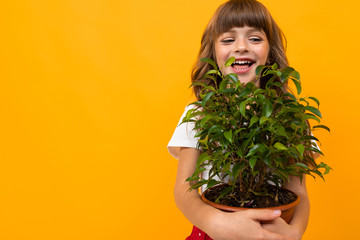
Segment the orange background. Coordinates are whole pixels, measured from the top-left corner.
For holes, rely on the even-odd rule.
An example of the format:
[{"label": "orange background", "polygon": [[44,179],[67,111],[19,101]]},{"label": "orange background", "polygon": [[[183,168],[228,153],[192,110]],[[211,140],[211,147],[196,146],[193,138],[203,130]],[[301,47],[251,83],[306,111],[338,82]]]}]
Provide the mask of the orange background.
[{"label": "orange background", "polygon": [[[217,6],[224,1],[214,0],[176,0],[128,1],[82,0],[60,1],[13,0],[1,2],[0,11],[0,72],[1,76],[0,97],[0,240],[27,239],[45,240],[51,239],[183,239],[190,233],[191,225],[176,208],[172,194],[177,161],[168,154],[166,146],[185,106],[192,98],[190,89],[190,70],[198,51],[201,34]],[[331,127],[331,133],[320,131],[314,133],[323,143],[321,148],[326,155],[325,161],[334,169],[325,181],[308,179],[312,209],[309,227],[303,239],[358,239],[360,235],[357,230],[360,198],[358,179],[360,166],[358,153],[359,123],[359,94],[360,80],[358,72],[359,52],[359,2],[354,0],[333,1],[325,0],[263,0],[285,33],[288,41],[288,54],[291,65],[301,72],[304,95],[314,95],[320,99],[325,124]]]}]

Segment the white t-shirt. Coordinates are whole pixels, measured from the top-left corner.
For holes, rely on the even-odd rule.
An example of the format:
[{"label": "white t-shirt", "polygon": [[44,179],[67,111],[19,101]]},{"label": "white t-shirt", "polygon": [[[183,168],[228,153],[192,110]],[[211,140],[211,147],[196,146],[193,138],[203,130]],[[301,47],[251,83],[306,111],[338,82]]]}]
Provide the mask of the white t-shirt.
[{"label": "white t-shirt", "polygon": [[198,138],[194,138],[196,133],[193,129],[194,127],[194,122],[189,122],[181,124],[180,124],[185,116],[188,110],[192,109],[195,107],[192,105],[190,105],[186,107],[184,112],[181,117],[173,135],[167,146],[170,153],[173,156],[177,159],[179,158],[180,148],[181,147],[186,147],[197,148]]},{"label": "white t-shirt", "polygon": [[[182,115],[171,139],[167,146],[170,153],[173,156],[177,159],[179,158],[180,150],[181,147],[186,147],[197,148],[198,140],[199,139],[195,137],[196,132],[193,130],[194,126],[194,122],[188,122],[181,124],[180,124],[185,116],[188,110],[195,108],[195,106],[194,105],[190,105],[185,108],[185,109],[184,113]],[[201,177],[203,179],[208,179],[209,177],[209,171],[211,167],[208,164],[205,168],[206,170],[202,172]],[[201,188],[201,192],[205,191],[207,185],[203,185]],[[216,180],[221,181],[220,178],[219,178],[215,176],[214,179]],[[227,182],[228,178],[229,177],[225,177],[223,181]]]}]

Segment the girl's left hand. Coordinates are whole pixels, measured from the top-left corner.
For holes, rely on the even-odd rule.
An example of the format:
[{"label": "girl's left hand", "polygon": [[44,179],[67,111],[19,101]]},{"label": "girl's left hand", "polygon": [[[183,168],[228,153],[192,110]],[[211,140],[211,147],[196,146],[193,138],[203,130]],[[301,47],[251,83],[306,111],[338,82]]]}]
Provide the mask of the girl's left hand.
[{"label": "girl's left hand", "polygon": [[277,233],[283,235],[291,237],[295,240],[301,240],[302,236],[300,233],[299,229],[294,226],[287,224],[283,219],[279,217],[271,221],[263,222],[261,224],[262,227],[267,230],[271,232]]}]

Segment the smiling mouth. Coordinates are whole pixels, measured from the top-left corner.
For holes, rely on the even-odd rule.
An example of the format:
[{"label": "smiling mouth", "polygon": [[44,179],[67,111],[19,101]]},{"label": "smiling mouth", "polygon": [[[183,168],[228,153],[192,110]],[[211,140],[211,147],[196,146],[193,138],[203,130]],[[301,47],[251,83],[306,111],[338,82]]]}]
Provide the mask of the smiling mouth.
[{"label": "smiling mouth", "polygon": [[238,60],[234,61],[232,65],[231,65],[234,70],[239,71],[245,71],[251,67],[254,62],[250,60]]}]

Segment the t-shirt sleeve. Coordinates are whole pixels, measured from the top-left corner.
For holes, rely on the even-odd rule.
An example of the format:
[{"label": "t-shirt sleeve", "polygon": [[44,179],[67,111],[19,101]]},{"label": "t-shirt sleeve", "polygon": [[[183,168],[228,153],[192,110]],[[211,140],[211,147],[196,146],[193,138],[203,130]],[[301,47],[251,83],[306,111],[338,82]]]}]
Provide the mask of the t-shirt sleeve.
[{"label": "t-shirt sleeve", "polygon": [[194,127],[194,122],[189,122],[180,124],[185,116],[188,110],[194,108],[192,105],[186,107],[184,112],[181,117],[172,137],[167,146],[168,150],[172,156],[173,156],[177,159],[179,158],[180,148],[181,147],[186,147],[197,148],[198,138],[194,138],[196,133],[193,129]]},{"label": "t-shirt sleeve", "polygon": [[[321,151],[321,150],[317,142],[318,141],[312,140],[311,141],[313,145],[313,147],[314,147]],[[313,152],[314,154],[314,159],[318,158],[319,156],[320,158],[320,154],[315,152]],[[312,132],[311,131],[311,136],[314,136]]]}]

